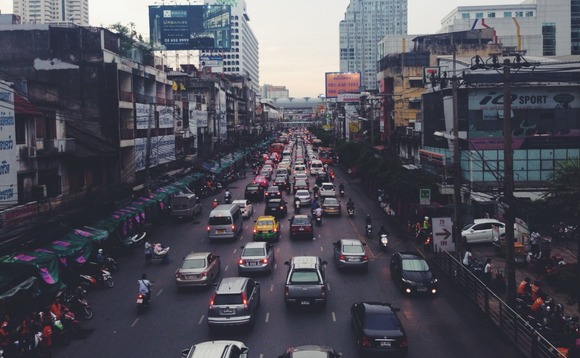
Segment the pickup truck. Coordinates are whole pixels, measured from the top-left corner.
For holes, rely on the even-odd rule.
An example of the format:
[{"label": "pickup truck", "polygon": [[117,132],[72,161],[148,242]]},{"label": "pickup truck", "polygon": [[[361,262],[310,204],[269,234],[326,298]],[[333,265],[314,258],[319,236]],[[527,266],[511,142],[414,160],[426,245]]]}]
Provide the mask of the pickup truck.
[{"label": "pickup truck", "polygon": [[173,218],[178,219],[186,218],[191,219],[201,214],[202,210],[202,206],[199,199],[195,194],[191,193],[182,193],[174,195],[170,199],[170,214]]},{"label": "pickup truck", "polygon": [[284,263],[289,266],[289,268],[285,284],[285,302],[287,306],[326,306],[327,300],[327,288],[325,276],[325,271],[326,261],[322,261],[320,257],[312,256],[297,256]]}]

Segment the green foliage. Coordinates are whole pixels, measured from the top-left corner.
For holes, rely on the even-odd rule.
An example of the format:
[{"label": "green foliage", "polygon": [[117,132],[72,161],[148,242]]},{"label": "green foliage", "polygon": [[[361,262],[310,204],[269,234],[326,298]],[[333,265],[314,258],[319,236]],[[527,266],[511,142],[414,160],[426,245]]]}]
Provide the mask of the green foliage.
[{"label": "green foliage", "polygon": [[557,164],[557,168],[550,179],[550,190],[547,198],[547,202],[550,207],[556,208],[561,220],[569,223],[576,222],[580,216],[580,158],[570,158],[565,161]]},{"label": "green foliage", "polygon": [[152,50],[149,44],[145,40],[142,35],[137,33],[135,29],[135,25],[132,21],[127,26],[118,22],[109,26],[108,29],[120,35],[120,54],[125,57],[131,58],[131,52],[134,47],[139,47],[145,52],[144,56],[152,54]]}]

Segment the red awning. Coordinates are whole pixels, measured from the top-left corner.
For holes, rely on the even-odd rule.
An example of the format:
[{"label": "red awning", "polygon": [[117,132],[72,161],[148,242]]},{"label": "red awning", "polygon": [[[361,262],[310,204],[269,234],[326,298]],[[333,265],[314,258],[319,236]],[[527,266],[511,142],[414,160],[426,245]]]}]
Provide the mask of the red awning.
[{"label": "red awning", "polygon": [[35,106],[31,103],[25,98],[19,95],[15,94],[14,96],[15,100],[15,114],[18,115],[39,116],[43,116],[43,113],[38,110],[36,106]]}]

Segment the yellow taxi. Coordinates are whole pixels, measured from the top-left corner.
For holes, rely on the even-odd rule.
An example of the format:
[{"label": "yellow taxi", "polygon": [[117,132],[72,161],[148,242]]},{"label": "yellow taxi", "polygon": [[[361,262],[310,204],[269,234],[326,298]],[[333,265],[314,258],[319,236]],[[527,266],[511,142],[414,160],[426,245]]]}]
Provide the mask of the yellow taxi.
[{"label": "yellow taxi", "polygon": [[260,216],[255,222],[253,230],[253,237],[254,241],[261,241],[280,240],[280,229],[278,220],[273,216]]}]

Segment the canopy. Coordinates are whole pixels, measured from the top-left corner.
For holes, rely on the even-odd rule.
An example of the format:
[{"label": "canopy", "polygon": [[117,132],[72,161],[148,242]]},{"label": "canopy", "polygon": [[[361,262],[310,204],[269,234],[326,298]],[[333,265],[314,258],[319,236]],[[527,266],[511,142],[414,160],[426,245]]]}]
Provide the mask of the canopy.
[{"label": "canopy", "polygon": [[36,268],[37,272],[46,284],[56,287],[60,287],[62,283],[59,276],[58,257],[52,252],[42,249],[37,249],[33,251],[26,251],[5,256],[0,259],[0,263],[19,265],[28,265]]},{"label": "canopy", "polygon": [[61,262],[64,266],[68,266],[72,262],[79,264],[84,264],[88,259],[92,252],[93,245],[93,241],[82,235],[80,230],[76,230],[78,232],[72,231],[64,238],[60,240],[55,240],[42,246],[41,248],[51,252],[58,256]]}]

